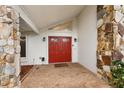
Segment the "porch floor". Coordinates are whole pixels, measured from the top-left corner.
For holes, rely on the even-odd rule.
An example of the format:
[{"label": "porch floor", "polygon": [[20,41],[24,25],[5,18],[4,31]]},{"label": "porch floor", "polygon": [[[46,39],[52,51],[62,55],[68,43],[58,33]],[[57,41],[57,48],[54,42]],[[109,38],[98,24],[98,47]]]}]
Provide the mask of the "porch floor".
[{"label": "porch floor", "polygon": [[60,67],[62,66],[58,67],[54,67],[56,66],[53,64],[46,65],[42,65],[34,66],[30,73],[29,74],[22,82],[21,87],[24,88],[94,88],[105,87],[103,88],[111,87],[103,81],[96,77],[98,76],[95,75],[91,72],[85,68],[81,65],[77,63],[68,63],[68,66]]}]

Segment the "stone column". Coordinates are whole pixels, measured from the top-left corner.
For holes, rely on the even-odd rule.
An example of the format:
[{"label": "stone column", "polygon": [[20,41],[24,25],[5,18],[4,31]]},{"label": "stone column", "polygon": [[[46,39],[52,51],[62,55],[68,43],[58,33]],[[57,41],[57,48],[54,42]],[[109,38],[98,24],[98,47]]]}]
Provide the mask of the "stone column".
[{"label": "stone column", "polygon": [[107,80],[111,77],[110,70],[111,61],[112,54],[114,47],[114,39],[113,24],[114,26],[113,22],[114,14],[114,9],[112,5],[99,5],[101,6],[97,6],[97,31],[98,35],[97,38],[98,42],[97,49],[97,66],[98,76],[103,79],[107,81],[109,81]]},{"label": "stone column", "polygon": [[119,65],[119,62],[123,64],[124,62],[124,6],[122,5],[102,5],[97,7],[97,28],[98,36],[97,41],[98,39],[97,52],[97,62],[98,74],[102,79],[107,80],[105,81],[111,80],[112,74],[110,66],[112,66],[113,61],[118,63]]},{"label": "stone column", "polygon": [[19,23],[19,17],[18,15],[11,6],[8,6],[0,5],[0,87],[10,88],[11,87],[19,87],[19,81],[20,65],[20,40]]}]

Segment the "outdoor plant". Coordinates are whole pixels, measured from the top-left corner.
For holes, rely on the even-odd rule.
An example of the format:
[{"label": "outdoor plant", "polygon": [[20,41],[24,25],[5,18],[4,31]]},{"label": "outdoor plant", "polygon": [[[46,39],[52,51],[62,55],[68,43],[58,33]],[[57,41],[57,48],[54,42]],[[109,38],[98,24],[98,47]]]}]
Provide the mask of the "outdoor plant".
[{"label": "outdoor plant", "polygon": [[112,78],[111,76],[111,81],[110,81],[112,86],[118,88],[124,88],[124,62],[120,61],[112,61],[111,70],[111,74]]}]

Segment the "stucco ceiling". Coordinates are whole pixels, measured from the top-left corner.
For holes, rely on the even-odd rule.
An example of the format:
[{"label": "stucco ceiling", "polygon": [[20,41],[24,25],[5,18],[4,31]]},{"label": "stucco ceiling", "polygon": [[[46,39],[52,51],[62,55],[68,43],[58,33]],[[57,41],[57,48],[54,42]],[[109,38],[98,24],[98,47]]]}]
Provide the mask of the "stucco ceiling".
[{"label": "stucco ceiling", "polygon": [[72,18],[76,16],[81,12],[84,7],[85,6],[79,5],[21,5],[20,7],[27,15],[33,22],[35,25],[39,30],[50,25],[52,25],[58,22],[63,21],[67,19],[68,19]]}]

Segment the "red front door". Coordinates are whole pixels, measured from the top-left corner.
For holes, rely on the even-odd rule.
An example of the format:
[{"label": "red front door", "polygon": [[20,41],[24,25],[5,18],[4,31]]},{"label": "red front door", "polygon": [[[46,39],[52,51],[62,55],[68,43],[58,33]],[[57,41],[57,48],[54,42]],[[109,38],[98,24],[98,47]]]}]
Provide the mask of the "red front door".
[{"label": "red front door", "polygon": [[64,37],[50,36],[49,39],[49,63],[64,62],[71,62],[72,59],[71,54],[72,49],[71,48],[71,39],[73,38],[69,37]]}]

